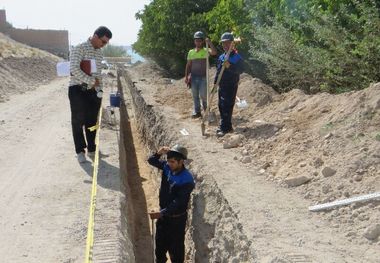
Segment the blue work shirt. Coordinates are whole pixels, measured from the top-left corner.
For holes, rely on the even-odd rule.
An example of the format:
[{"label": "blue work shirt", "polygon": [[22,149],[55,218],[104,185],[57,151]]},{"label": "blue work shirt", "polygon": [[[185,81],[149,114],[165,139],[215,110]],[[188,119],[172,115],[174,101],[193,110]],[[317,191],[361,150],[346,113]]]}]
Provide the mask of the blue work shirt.
[{"label": "blue work shirt", "polygon": [[[221,86],[225,84],[232,85],[239,83],[240,75],[243,71],[243,60],[241,56],[236,50],[232,50],[230,54],[230,56],[228,60],[230,64],[229,68],[225,68],[224,72],[221,78],[221,80],[219,84]],[[224,62],[225,60],[226,53],[223,53],[223,54],[219,56],[217,64],[217,70],[215,78],[214,83],[216,83]]]},{"label": "blue work shirt", "polygon": [[195,186],[195,184],[193,176],[189,170],[185,168],[179,172],[175,173],[171,171],[169,166],[166,161],[160,160],[160,155],[156,153],[149,157],[148,162],[151,165],[159,169],[163,170],[159,196],[159,203],[161,211],[160,211],[163,216],[172,216],[181,215],[186,213],[191,193]]}]

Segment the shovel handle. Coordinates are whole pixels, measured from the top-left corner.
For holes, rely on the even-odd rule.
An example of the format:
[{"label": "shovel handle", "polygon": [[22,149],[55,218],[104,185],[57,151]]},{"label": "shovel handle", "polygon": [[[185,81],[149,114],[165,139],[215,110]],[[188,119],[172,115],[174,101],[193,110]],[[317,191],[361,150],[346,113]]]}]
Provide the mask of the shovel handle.
[{"label": "shovel handle", "polygon": [[[208,117],[210,110],[210,105],[213,99],[215,93],[215,89],[218,87],[225,69],[226,67],[224,63],[219,74],[216,82],[213,86],[213,87],[211,91],[211,96],[206,109],[206,113],[202,119],[202,124],[203,126],[205,122]],[[232,42],[227,52],[225,57],[225,61],[229,61],[228,60],[233,49],[235,45],[235,42]]]},{"label": "shovel handle", "polygon": [[155,253],[155,234],[154,219],[151,219],[152,236],[152,262],[154,263],[156,262]]}]

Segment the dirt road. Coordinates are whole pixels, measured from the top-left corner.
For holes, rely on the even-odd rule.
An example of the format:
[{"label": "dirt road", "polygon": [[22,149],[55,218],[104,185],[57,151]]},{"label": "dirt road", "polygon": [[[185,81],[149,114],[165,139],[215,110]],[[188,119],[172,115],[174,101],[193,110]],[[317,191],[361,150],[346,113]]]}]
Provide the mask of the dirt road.
[{"label": "dirt road", "polygon": [[91,163],[84,164],[82,168],[75,158],[71,132],[69,102],[67,96],[67,79],[60,79],[52,82],[48,85],[40,86],[34,91],[12,97],[10,101],[0,104],[0,234],[0,254],[1,262],[78,262],[83,260],[84,256],[91,178],[85,170],[90,167]]}]

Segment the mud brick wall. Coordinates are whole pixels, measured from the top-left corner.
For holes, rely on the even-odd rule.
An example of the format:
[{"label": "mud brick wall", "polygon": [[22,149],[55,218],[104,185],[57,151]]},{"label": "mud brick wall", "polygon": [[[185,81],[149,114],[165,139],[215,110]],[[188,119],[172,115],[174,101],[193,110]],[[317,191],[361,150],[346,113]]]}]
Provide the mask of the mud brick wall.
[{"label": "mud brick wall", "polygon": [[5,23],[6,25],[6,14],[5,10],[0,10],[0,26],[4,25]]},{"label": "mud brick wall", "polygon": [[62,57],[67,58],[69,52],[69,48],[68,31],[66,30],[45,30],[23,29],[12,29],[9,33],[10,37],[15,40],[33,47],[41,49]]}]

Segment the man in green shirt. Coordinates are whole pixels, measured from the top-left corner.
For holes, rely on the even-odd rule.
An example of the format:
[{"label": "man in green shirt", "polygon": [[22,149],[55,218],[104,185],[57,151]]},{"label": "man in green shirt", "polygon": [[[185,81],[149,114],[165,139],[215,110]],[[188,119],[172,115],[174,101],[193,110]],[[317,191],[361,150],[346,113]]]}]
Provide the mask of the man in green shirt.
[{"label": "man in green shirt", "polygon": [[[202,101],[202,106],[205,111],[207,107],[207,91],[206,70],[209,65],[206,65],[207,56],[212,55],[216,55],[217,53],[216,49],[210,40],[206,38],[203,32],[199,31],[194,34],[194,40],[195,48],[190,50],[187,57],[187,62],[185,72],[185,80],[186,84],[190,85],[192,93],[194,107],[193,111],[192,118],[201,118],[201,109],[200,98]],[[210,48],[208,51],[204,46],[205,40],[207,42]]]}]

